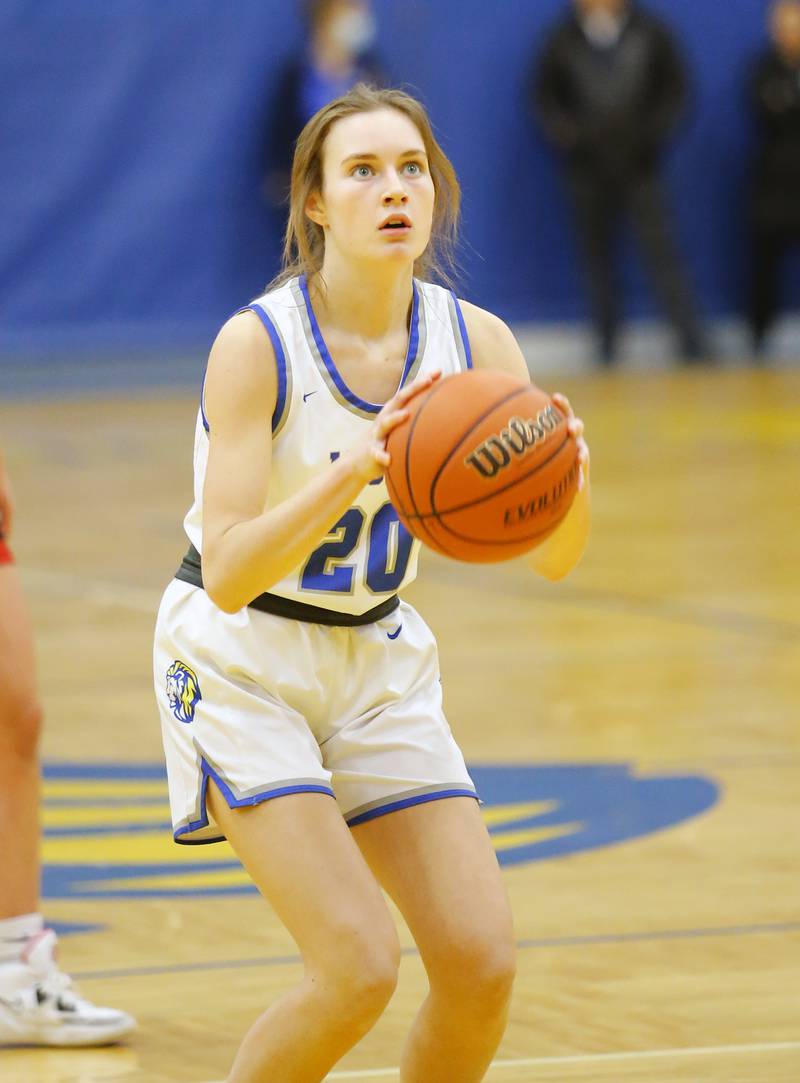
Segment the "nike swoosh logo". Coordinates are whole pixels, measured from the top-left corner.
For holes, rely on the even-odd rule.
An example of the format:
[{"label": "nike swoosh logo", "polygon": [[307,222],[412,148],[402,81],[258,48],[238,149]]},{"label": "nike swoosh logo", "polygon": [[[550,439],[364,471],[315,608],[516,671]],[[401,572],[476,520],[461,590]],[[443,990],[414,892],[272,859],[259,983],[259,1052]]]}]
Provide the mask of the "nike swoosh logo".
[{"label": "nike swoosh logo", "polygon": [[402,629],[402,623],[393,633],[387,632],[387,637],[391,640],[395,640],[399,635]]},{"label": "nike swoosh logo", "polygon": [[303,397],[303,402],[307,402],[308,397],[318,392],[315,390],[312,391],[304,394]]}]

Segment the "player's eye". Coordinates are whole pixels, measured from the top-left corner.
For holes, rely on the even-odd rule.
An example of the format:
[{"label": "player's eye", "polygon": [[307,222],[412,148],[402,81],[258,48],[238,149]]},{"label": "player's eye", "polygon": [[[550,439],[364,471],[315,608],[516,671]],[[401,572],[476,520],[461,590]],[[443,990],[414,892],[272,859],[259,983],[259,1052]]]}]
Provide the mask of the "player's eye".
[{"label": "player's eye", "polygon": [[422,167],[420,163],[416,162],[407,162],[404,168],[407,174],[414,176],[422,174]]},{"label": "player's eye", "polygon": [[363,164],[355,166],[351,171],[351,175],[358,177],[369,177],[373,172],[370,166]]}]

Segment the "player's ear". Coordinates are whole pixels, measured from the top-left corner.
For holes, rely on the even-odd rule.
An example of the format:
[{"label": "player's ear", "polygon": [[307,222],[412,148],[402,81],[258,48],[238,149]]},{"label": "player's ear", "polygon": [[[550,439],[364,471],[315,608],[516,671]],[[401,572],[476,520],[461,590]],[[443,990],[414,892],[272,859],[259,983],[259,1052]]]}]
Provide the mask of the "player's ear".
[{"label": "player's ear", "polygon": [[308,198],[305,207],[305,215],[312,221],[323,228],[326,228],[328,224],[321,195],[318,191],[313,191]]}]

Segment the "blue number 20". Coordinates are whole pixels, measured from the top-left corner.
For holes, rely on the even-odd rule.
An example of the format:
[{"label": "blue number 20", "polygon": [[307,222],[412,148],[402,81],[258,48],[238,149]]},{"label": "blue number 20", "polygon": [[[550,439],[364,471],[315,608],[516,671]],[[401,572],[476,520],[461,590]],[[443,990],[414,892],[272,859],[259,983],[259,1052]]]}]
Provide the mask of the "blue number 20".
[{"label": "blue number 20", "polygon": [[[352,593],[355,565],[344,563],[359,543],[365,521],[364,511],[352,507],[341,518],[330,532],[334,537],[317,548],[308,559],[301,575],[300,583],[301,589],[345,593]],[[373,593],[390,592],[397,589],[405,576],[414,539],[400,521],[392,504],[388,502],[378,510],[370,523],[366,575],[366,584]]]}]

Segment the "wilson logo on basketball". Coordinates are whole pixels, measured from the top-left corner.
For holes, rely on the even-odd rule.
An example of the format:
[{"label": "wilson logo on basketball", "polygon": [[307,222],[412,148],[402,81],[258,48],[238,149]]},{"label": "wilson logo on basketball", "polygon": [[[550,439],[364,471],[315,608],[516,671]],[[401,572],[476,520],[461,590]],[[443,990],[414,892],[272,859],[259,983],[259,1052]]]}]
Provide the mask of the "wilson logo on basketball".
[{"label": "wilson logo on basketball", "polygon": [[465,464],[473,467],[482,478],[492,479],[512,462],[512,458],[522,458],[539,443],[555,430],[562,416],[553,405],[549,404],[535,418],[526,420],[517,416],[510,418],[506,426],[498,433],[481,442],[464,460]]}]

